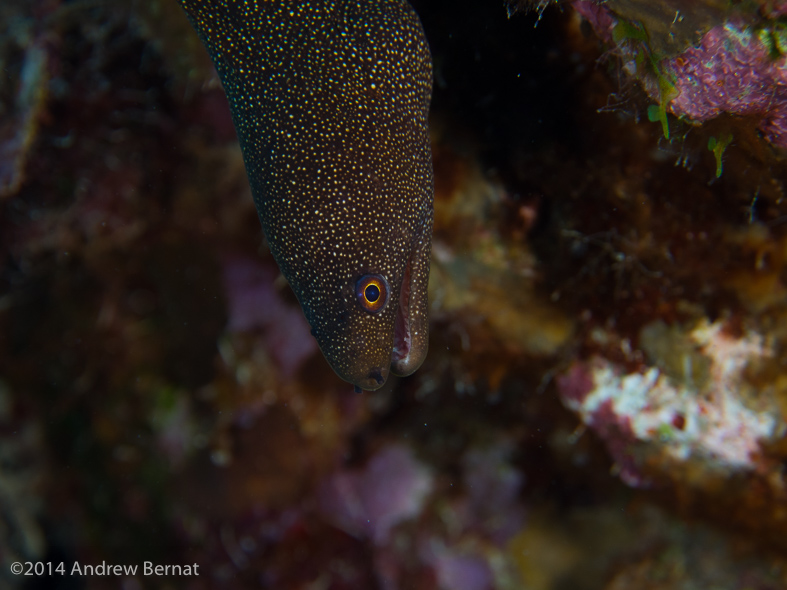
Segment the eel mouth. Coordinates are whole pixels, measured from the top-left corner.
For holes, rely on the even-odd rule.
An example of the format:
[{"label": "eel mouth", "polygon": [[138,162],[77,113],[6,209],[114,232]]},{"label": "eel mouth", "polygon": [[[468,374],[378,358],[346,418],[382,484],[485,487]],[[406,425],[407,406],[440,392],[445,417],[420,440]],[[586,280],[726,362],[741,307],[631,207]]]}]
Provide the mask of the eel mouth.
[{"label": "eel mouth", "polygon": [[377,390],[384,385],[390,372],[396,375],[405,376],[414,371],[409,369],[412,347],[412,339],[410,315],[411,293],[412,289],[411,282],[410,262],[406,265],[400,292],[399,303],[394,322],[394,343],[391,356],[390,367],[375,367],[363,378],[354,382],[354,388],[356,392]]},{"label": "eel mouth", "polygon": [[412,348],[412,340],[410,315],[411,279],[410,262],[409,260],[406,266],[400,291],[399,304],[396,315],[394,330],[394,344],[392,354],[392,364],[394,372],[399,374],[395,367],[407,366]]}]

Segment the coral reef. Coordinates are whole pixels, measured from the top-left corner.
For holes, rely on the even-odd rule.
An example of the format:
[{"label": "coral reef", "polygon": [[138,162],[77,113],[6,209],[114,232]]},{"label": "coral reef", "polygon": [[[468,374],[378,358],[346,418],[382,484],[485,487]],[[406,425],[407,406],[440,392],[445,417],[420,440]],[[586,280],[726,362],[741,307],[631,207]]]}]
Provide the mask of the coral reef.
[{"label": "coral reef", "polygon": [[[436,187],[430,353],[419,372],[358,396],[328,368],[290,291],[266,248],[224,96],[197,39],[174,2],[69,2],[5,2],[0,9],[0,62],[10,74],[0,82],[0,581],[7,588],[188,588],[533,590],[648,588],[781,588],[787,586],[786,375],[783,360],[787,337],[787,212],[781,144],[784,3],[658,2],[528,2],[540,9],[525,15],[476,0],[415,2],[434,56],[435,88],[431,123]],[[198,577],[14,576],[13,562],[200,564]]]}]

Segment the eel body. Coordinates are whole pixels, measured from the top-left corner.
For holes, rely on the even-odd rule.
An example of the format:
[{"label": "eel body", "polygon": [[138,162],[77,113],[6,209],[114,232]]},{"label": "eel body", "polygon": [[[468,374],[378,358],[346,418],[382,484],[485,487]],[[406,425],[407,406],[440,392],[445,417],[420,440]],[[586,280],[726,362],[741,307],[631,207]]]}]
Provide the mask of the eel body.
[{"label": "eel body", "polygon": [[421,366],[428,348],[427,286],[429,273],[433,211],[433,180],[427,121],[432,79],[429,49],[418,17],[404,0],[180,0],[213,60],[227,95],[259,216],[272,253],[298,299],[323,354],[338,375],[359,389],[374,390],[382,386],[390,373],[407,376]]}]

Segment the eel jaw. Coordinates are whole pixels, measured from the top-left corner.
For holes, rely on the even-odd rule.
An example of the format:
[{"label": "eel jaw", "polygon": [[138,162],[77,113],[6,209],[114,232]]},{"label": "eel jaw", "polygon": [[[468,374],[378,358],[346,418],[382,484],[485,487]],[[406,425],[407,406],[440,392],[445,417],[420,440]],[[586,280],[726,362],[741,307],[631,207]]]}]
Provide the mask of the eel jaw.
[{"label": "eel jaw", "polygon": [[[408,375],[415,371],[421,363],[412,367],[413,360],[411,356],[412,346],[412,336],[410,320],[410,295],[411,291],[410,272],[410,266],[408,262],[404,275],[400,292],[399,304],[396,313],[394,323],[394,339],[390,367],[390,373],[402,376]],[[373,391],[380,388],[386,381],[389,373],[389,369],[384,368],[375,368],[364,378],[354,383],[356,394],[365,391]]]},{"label": "eel jaw", "polygon": [[389,372],[401,376],[409,375],[416,370],[421,363],[419,359],[417,365],[413,366],[412,349],[412,337],[410,317],[410,296],[412,287],[411,282],[410,263],[406,266],[400,291],[399,302],[394,321],[394,339],[391,357],[390,370],[386,367],[373,368],[367,376],[360,380],[354,382],[354,387],[356,394],[365,391],[373,391],[382,387],[387,379]]},{"label": "eel jaw", "polygon": [[430,209],[416,240],[404,270],[399,296],[398,307],[395,314],[393,347],[390,366],[390,373],[400,376],[407,376],[413,373],[423,364],[428,352],[429,330],[428,288],[430,265],[432,218]]},{"label": "eel jaw", "polygon": [[428,324],[424,324],[425,315],[420,307],[426,303],[418,300],[418,296],[414,296],[414,290],[420,287],[416,277],[412,271],[412,259],[406,267],[402,283],[397,311],[394,324],[394,343],[391,360],[391,373],[400,376],[407,376],[415,372],[421,365],[425,359],[428,340]]},{"label": "eel jaw", "polygon": [[409,260],[405,270],[400,292],[399,303],[395,318],[394,343],[391,360],[392,364],[393,372],[400,375],[405,375],[410,373],[403,373],[399,368],[405,368],[409,363],[410,355],[412,348],[412,336],[410,320],[410,310],[411,280],[410,263]]}]

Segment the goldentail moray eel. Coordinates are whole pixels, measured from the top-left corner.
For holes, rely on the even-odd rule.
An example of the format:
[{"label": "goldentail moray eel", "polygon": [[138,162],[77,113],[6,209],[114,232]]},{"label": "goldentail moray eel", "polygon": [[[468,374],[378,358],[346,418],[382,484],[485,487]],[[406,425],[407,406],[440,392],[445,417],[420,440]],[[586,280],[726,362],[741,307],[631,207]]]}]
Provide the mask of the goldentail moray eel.
[{"label": "goldentail moray eel", "polygon": [[325,358],[341,378],[366,391],[381,388],[390,373],[408,376],[422,364],[428,350],[428,312],[427,295],[433,219],[433,179],[427,120],[433,76],[429,49],[418,17],[405,0],[179,0],[214,62],[228,99],[256,205],[271,252],[298,299]]}]

